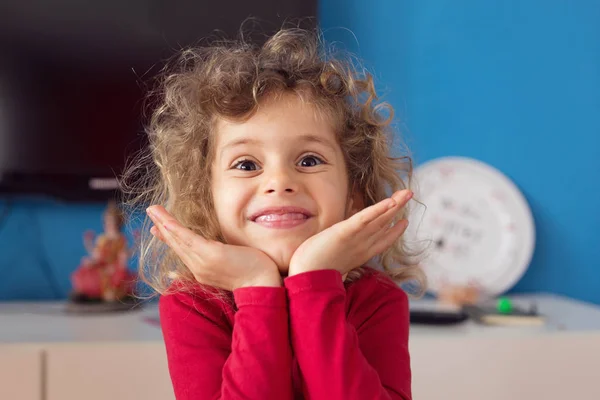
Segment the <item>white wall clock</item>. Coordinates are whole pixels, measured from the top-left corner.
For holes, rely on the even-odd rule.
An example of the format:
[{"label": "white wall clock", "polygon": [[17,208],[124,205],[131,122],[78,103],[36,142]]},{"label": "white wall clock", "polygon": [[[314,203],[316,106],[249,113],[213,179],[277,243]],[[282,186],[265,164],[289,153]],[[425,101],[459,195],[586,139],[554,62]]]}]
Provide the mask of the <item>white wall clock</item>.
[{"label": "white wall clock", "polygon": [[509,290],[523,275],[530,263],[535,245],[535,228],[531,211],[526,200],[514,183],[497,169],[476,160],[460,157],[446,157],[427,162],[415,169],[415,199],[422,202],[424,206],[412,201],[410,207],[410,224],[405,236],[409,244],[414,243],[421,247],[427,246],[423,266],[428,279],[428,290],[434,294],[445,284],[456,285],[476,284],[481,290],[483,295],[496,296]]}]

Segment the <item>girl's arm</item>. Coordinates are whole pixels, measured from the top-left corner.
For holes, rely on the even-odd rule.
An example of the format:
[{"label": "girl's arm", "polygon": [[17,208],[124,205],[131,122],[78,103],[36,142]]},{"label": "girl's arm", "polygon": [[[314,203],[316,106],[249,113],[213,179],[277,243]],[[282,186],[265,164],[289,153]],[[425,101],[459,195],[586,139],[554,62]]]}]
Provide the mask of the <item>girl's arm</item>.
[{"label": "girl's arm", "polygon": [[[391,197],[357,212],[348,218],[312,236],[299,246],[290,260],[289,274],[284,283],[288,291],[292,346],[304,378],[309,399],[410,399],[410,366],[408,350],[408,330],[409,322],[407,297],[393,282],[375,279],[373,275],[363,277],[350,288],[355,297],[349,299],[341,278],[351,270],[361,266],[396,243],[407,227],[408,220],[395,221],[412,195],[412,191],[402,190],[394,193]],[[355,326],[348,321],[346,313],[347,301],[350,309],[360,311],[361,318],[354,318]]]},{"label": "girl's arm", "polygon": [[160,302],[160,317],[167,353],[169,369],[177,400],[216,399],[292,399],[291,366],[291,349],[289,341],[288,316],[284,287],[247,287],[234,290],[234,297],[237,308],[232,329],[226,316],[234,311],[209,296],[193,296],[184,292],[162,296]]},{"label": "girl's arm", "polygon": [[[154,223],[151,232],[172,249],[195,277],[207,290],[196,290],[196,295],[180,293],[163,296],[160,303],[161,319],[171,375],[177,399],[288,399],[292,396],[291,377],[291,349],[289,341],[288,316],[285,292],[277,266],[265,253],[253,248],[225,244],[203,238],[182,225],[160,205],[148,208],[148,214]],[[217,288],[232,292],[238,311],[233,315],[232,306],[218,300],[207,288]]]},{"label": "girl's arm", "polygon": [[369,281],[356,289],[368,292],[360,297],[364,303],[352,305],[359,310],[361,325],[356,327],[349,322],[346,313],[346,293],[340,272],[335,270],[321,270],[299,274],[286,279],[285,283],[288,293],[292,346],[305,382],[306,397],[314,400],[323,399],[367,400],[372,399],[411,399],[411,376],[408,343],[409,316],[407,295],[392,283],[380,284],[374,276],[362,278]]}]

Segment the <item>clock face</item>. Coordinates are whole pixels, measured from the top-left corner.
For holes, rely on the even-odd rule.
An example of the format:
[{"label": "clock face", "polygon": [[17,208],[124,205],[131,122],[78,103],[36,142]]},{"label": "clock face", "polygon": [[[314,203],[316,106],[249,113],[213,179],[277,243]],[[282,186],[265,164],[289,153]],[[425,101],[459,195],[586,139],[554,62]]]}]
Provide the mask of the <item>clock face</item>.
[{"label": "clock face", "polygon": [[414,175],[415,199],[410,206],[410,224],[405,236],[409,245],[414,244],[419,249],[425,249],[423,267],[428,279],[429,291],[436,293],[444,284],[459,285],[476,284],[484,295],[496,296],[510,289],[524,273],[530,263],[535,243],[535,228],[530,208],[518,188],[503,174],[489,165],[472,159],[457,157],[449,157],[430,161],[416,168]]}]

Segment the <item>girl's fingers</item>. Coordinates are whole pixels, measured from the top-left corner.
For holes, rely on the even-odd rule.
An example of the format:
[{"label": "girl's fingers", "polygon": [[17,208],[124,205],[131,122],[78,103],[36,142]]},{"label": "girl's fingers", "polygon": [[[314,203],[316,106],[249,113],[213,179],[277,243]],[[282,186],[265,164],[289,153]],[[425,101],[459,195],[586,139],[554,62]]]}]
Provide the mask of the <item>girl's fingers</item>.
[{"label": "girl's fingers", "polygon": [[374,220],[383,214],[387,211],[394,208],[396,205],[395,199],[389,198],[367,207],[353,215],[347,220],[356,231],[362,231],[366,227]]},{"label": "girl's fingers", "polygon": [[[180,245],[187,248],[193,248],[204,245],[204,239],[182,225],[161,206],[153,206],[148,209],[148,214],[155,224],[165,240],[169,236]],[[166,234],[163,232],[165,231],[169,232]]]},{"label": "girl's fingers", "polygon": [[163,224],[163,227],[173,239],[175,241],[181,246],[187,249],[192,249],[196,247],[196,242],[199,236],[194,233],[177,222],[173,221],[170,221]]},{"label": "girl's fingers", "polygon": [[161,221],[156,214],[149,211],[148,214],[151,219],[155,225],[151,229],[151,233],[153,232],[160,236],[161,240],[179,254],[179,243],[175,239],[171,233],[166,229],[164,224]]},{"label": "girl's fingers", "polygon": [[[148,215],[155,224],[154,228],[162,238],[161,240],[173,250],[181,260],[189,269],[192,264],[193,256],[193,251],[189,248],[183,246],[176,237],[171,229],[167,229],[164,222],[164,214],[170,215],[165,212],[162,216],[160,211],[148,209]],[[173,227],[180,226],[178,223],[168,222],[169,228]]]},{"label": "girl's fingers", "polygon": [[414,194],[411,190],[405,189],[404,190],[400,190],[396,192],[391,196],[399,205],[404,206],[412,198]]},{"label": "girl's fingers", "polygon": [[182,225],[161,206],[148,208],[148,215],[156,225],[152,229],[160,235],[160,239],[171,248],[188,268],[193,271],[204,259],[203,254],[209,248],[210,242],[201,236],[186,228]]},{"label": "girl's fingers", "polygon": [[150,230],[150,233],[158,239],[163,242],[165,242],[165,240],[164,238],[156,226],[152,226]]},{"label": "girl's fingers", "polygon": [[396,203],[396,205],[388,210],[373,221],[369,230],[370,234],[374,235],[381,231],[382,232],[388,229],[394,218],[398,213],[402,207],[404,207],[407,203],[412,197],[413,193],[406,190],[395,192],[392,198]]},{"label": "girl's fingers", "polygon": [[148,215],[155,223],[159,223],[164,224],[168,222],[178,222],[172,216],[164,207],[159,205],[155,205],[148,208],[146,211]]},{"label": "girl's fingers", "polygon": [[385,251],[393,245],[397,240],[406,230],[408,226],[408,220],[402,220],[397,222],[394,226],[388,229],[384,236],[380,239],[374,242],[374,245],[371,247],[372,257]]},{"label": "girl's fingers", "polygon": [[161,240],[174,251],[184,264],[190,268],[193,263],[194,256],[192,250],[181,245],[175,238],[169,230],[165,229],[164,225],[153,219],[156,225],[152,229],[158,232],[158,235],[162,238]]}]

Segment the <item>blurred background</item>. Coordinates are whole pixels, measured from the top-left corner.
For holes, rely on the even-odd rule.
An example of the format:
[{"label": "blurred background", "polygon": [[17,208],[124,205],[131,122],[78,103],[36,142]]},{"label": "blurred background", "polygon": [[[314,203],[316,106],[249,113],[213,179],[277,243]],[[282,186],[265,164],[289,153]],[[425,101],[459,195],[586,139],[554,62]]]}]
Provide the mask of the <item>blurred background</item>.
[{"label": "blurred background", "polygon": [[220,30],[223,35],[235,35],[245,17],[256,17],[265,31],[277,29],[286,18],[313,16],[331,42],[358,55],[375,76],[381,98],[395,106],[401,132],[418,164],[440,156],[454,155],[472,157],[496,167],[514,181],[526,197],[534,215],[537,238],[535,252],[529,268],[512,291],[525,292],[549,291],[600,304],[600,211],[600,94],[600,7],[596,1],[443,1],[380,0],[369,2],[355,0],[285,1],[271,0],[222,2],[137,0],[133,1],[4,0],[0,5],[0,186],[0,300],[35,300],[66,298],[70,289],[69,276],[85,252],[80,235],[89,228],[101,232],[101,214],[112,187],[126,157],[144,145],[140,115],[147,84],[160,67],[160,63],[178,49]]}]

